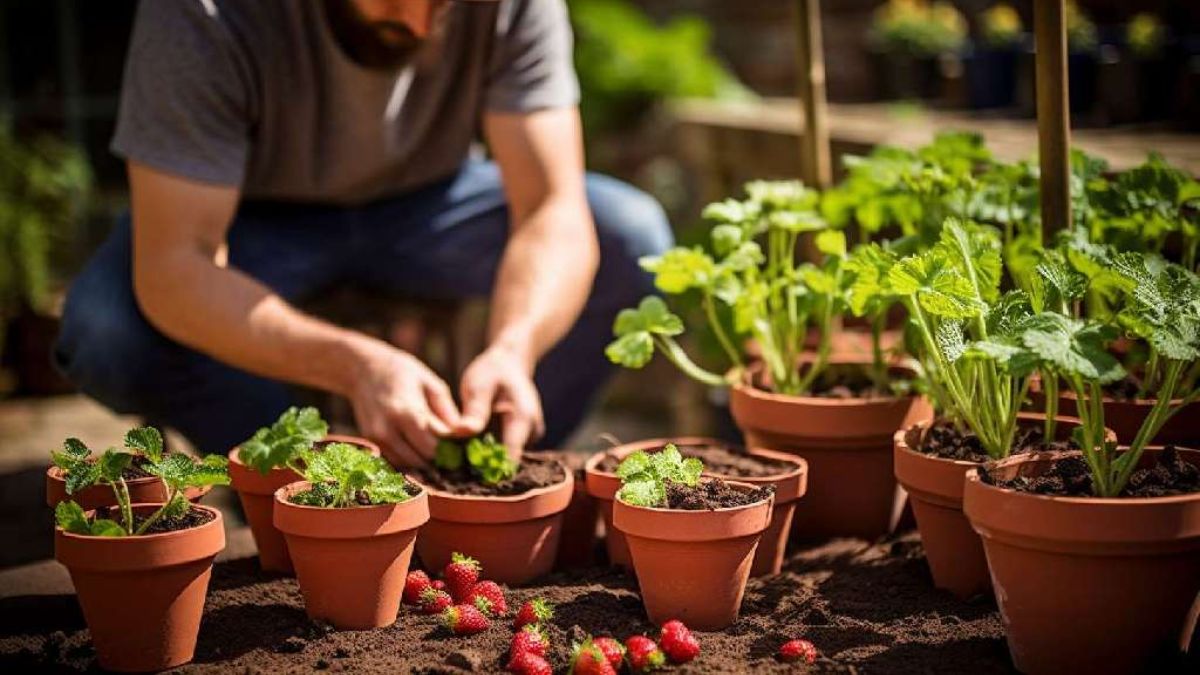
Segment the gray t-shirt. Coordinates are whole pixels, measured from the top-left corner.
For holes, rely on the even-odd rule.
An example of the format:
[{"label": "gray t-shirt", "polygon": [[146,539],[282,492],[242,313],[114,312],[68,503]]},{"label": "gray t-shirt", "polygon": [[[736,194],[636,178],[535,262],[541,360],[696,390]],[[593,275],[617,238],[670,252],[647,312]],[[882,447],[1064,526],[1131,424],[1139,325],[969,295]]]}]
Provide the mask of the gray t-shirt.
[{"label": "gray t-shirt", "polygon": [[176,175],[214,184],[238,186],[246,198],[350,205],[397,194],[452,175],[463,162],[477,133],[481,111],[522,112],[577,105],[579,93],[571,62],[571,35],[563,0],[503,0],[498,3],[455,2],[448,7],[442,39],[401,70],[375,71],[354,63],[340,48],[317,0],[141,0],[125,71],[118,124],[111,148],[118,155]]}]

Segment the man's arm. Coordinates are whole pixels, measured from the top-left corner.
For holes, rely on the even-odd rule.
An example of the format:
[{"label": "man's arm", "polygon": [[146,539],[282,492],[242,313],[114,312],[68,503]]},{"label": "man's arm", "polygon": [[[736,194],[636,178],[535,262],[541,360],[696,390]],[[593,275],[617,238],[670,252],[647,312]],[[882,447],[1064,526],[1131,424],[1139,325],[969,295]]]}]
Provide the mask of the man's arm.
[{"label": "man's arm", "polygon": [[578,110],[573,107],[525,113],[487,113],[483,131],[501,171],[510,212],[510,234],[499,268],[491,305],[488,348],[465,370],[461,383],[464,426],[476,434],[483,429],[494,411],[501,416],[503,441],[515,455],[544,430],[541,405],[532,377],[536,363],[570,329],[585,304],[599,261],[599,249],[585,191],[582,139]]},{"label": "man's arm", "polygon": [[173,339],[241,369],[268,377],[331,391],[349,398],[361,431],[391,453],[390,460],[408,465],[422,461],[410,448],[430,456],[438,436],[458,423],[458,413],[447,386],[417,359],[381,341],[324,322],[299,312],[261,283],[227,264],[226,236],[240,196],[235,188],[210,185],[170,175],[130,160],[128,169],[131,188],[134,241],[134,291],[141,310],[154,326]]}]

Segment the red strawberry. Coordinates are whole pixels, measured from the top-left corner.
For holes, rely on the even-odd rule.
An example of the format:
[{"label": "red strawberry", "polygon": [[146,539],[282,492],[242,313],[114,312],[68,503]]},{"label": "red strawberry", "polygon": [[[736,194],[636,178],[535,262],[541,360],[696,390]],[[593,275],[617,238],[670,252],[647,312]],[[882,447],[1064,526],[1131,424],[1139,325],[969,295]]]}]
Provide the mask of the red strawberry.
[{"label": "red strawberry", "polygon": [[598,637],[593,639],[593,644],[601,650],[608,661],[615,669],[619,670],[624,659],[625,649],[620,642],[610,637]]},{"label": "red strawberry", "polygon": [[552,675],[552,668],[545,658],[534,653],[528,652],[520,652],[510,660],[507,666],[508,672],[520,675]]},{"label": "red strawberry", "polygon": [[444,625],[457,635],[467,635],[479,633],[487,629],[490,623],[487,617],[477,608],[471,605],[456,605],[446,609],[443,613],[442,617]]},{"label": "red strawberry", "polygon": [[625,641],[626,653],[632,673],[644,673],[663,668],[666,660],[665,655],[653,640],[645,636],[632,636]]},{"label": "red strawberry", "polygon": [[554,613],[552,605],[542,598],[537,598],[533,600],[524,602],[519,609],[514,620],[514,628],[520,628],[525,625],[543,622],[551,619]]},{"label": "red strawberry", "polygon": [[779,649],[778,655],[779,659],[785,662],[796,662],[802,660],[808,664],[814,663],[817,657],[818,653],[814,645],[807,640],[799,639],[794,639],[784,643]]},{"label": "red strawberry", "polygon": [[431,587],[438,590],[446,590],[446,585],[444,581],[440,579],[436,579],[431,581]]},{"label": "red strawberry", "polygon": [[442,590],[435,589],[431,586],[425,590],[421,597],[421,601],[419,606],[422,612],[426,614],[435,614],[440,613],[454,604],[452,599],[449,594]]},{"label": "red strawberry", "polygon": [[422,596],[425,590],[431,587],[431,580],[425,572],[420,570],[414,570],[409,572],[407,576],[403,593],[403,603],[410,605],[417,605],[421,603]]},{"label": "red strawberry", "polygon": [[474,603],[476,598],[485,598],[490,602],[491,616],[496,617],[505,615],[507,612],[507,607],[505,597],[503,591],[499,585],[492,581],[481,581],[474,584],[465,600],[467,602]]},{"label": "red strawberry", "polygon": [[690,662],[700,653],[700,644],[690,631],[680,620],[670,620],[662,625],[659,643],[662,650],[672,662],[679,664]]},{"label": "red strawberry", "polygon": [[451,562],[446,565],[443,574],[450,595],[459,603],[465,602],[470,590],[478,580],[481,569],[478,561],[459,553],[453,553]]},{"label": "red strawberry", "polygon": [[616,675],[617,671],[608,661],[603,651],[589,638],[582,643],[575,646],[571,664],[571,675]]},{"label": "red strawberry", "polygon": [[548,638],[538,625],[534,624],[523,627],[514,636],[510,648],[510,657],[514,658],[523,652],[529,652],[545,658],[549,645]]}]

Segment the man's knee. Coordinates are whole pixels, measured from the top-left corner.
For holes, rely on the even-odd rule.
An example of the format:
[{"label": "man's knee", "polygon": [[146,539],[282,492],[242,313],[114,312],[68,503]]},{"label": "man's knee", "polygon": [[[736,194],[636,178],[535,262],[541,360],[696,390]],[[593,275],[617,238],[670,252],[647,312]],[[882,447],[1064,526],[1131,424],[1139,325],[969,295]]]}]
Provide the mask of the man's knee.
[{"label": "man's knee", "polygon": [[664,210],[654,198],[639,189],[607,176],[589,174],[587,183],[589,203],[596,226],[601,250],[601,275],[607,283],[635,281],[639,293],[650,292],[649,275],[641,272],[637,261],[644,256],[659,255],[673,245],[674,237]]}]

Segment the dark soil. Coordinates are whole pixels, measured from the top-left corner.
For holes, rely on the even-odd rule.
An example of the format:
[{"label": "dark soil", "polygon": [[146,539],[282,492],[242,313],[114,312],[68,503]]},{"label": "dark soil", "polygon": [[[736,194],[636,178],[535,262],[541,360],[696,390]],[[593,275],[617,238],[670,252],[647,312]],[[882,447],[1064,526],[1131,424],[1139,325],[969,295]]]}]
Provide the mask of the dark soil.
[{"label": "dark soil", "polygon": [[[918,449],[922,452],[939,458],[980,463],[991,461],[975,433],[969,430],[960,431],[952,422],[939,418],[926,433]],[[1010,454],[1018,454],[1030,452],[1078,450],[1078,446],[1071,441],[1057,441],[1045,443],[1043,427],[1039,424],[1019,426],[1014,437]]]},{"label": "dark soil", "polygon": [[729,485],[721,479],[702,480],[695,487],[674,483],[667,483],[667,505],[668,509],[689,510],[712,510],[744,506],[765,500],[775,493],[775,486],[769,485],[750,490],[740,490]]},{"label": "dark soil", "polygon": [[[795,464],[786,461],[750,455],[740,448],[732,445],[721,446],[690,444],[677,444],[677,448],[685,458],[693,457],[701,460],[704,464],[706,473],[731,477],[767,477],[789,472],[795,469]],[[597,465],[598,470],[610,473],[615,473],[620,463],[620,459],[608,453]]]},{"label": "dark soil", "polygon": [[586,476],[584,466],[589,458],[590,454],[586,452],[572,451],[532,451],[525,453],[524,457],[530,457],[545,460],[557,460],[563,463],[566,468],[572,472],[576,481],[584,481]]},{"label": "dark soil", "polygon": [[[898,379],[893,376],[889,376],[888,386],[878,387],[868,373],[869,366],[849,365],[831,365],[818,377],[806,395],[821,398],[844,399],[871,399],[891,398],[904,394],[911,389],[911,382],[906,379]],[[774,387],[760,375],[753,384],[767,391],[775,391]]]},{"label": "dark soil", "polygon": [[[181,517],[173,518],[161,518],[149,527],[144,534],[155,534],[195,528],[212,521],[216,518],[212,513],[204,509],[192,508]],[[110,519],[120,522],[120,513],[117,507],[105,507],[97,510],[97,517]],[[133,518],[135,531],[154,511],[147,511],[143,514],[135,513]]]},{"label": "dark soil", "polygon": [[459,495],[482,496],[506,496],[519,495],[538,488],[554,485],[566,480],[566,474],[561,465],[554,461],[530,456],[523,459],[517,472],[512,479],[490,486],[481,484],[466,468],[455,472],[443,472],[433,467],[422,467],[415,472],[421,482],[434,489]]},{"label": "dark soil", "polygon": [[1126,376],[1120,380],[1103,386],[1104,395],[1116,401],[1133,401],[1138,400],[1138,394],[1141,387],[1141,380],[1131,374],[1126,374]]},{"label": "dark soil", "polygon": [[[1134,498],[1159,497],[1200,492],[1200,469],[1181,458],[1174,446],[1168,446],[1157,457],[1154,463],[1133,473],[1125,489],[1120,496]],[[982,477],[985,482],[1000,487],[1037,494],[1086,497],[1093,495],[1089,467],[1080,455],[1053,461],[1046,472],[1038,476],[1020,476],[1007,480],[997,478],[985,471]]]},{"label": "dark soil", "polygon": [[[372,506],[377,504],[371,500],[367,492],[360,490],[355,493],[354,498],[355,503],[360,506]],[[301,504],[305,503],[305,496],[311,494],[314,490],[311,488],[292,495],[289,499],[290,503]],[[411,497],[418,495],[421,491],[421,487],[410,481],[405,483],[405,492]],[[324,503],[328,504],[332,500],[328,500]]]}]

